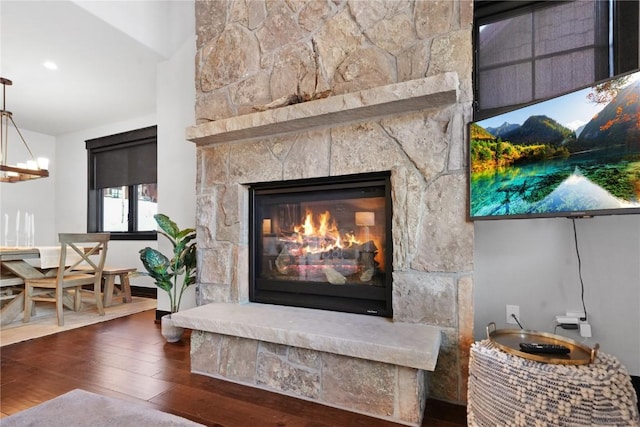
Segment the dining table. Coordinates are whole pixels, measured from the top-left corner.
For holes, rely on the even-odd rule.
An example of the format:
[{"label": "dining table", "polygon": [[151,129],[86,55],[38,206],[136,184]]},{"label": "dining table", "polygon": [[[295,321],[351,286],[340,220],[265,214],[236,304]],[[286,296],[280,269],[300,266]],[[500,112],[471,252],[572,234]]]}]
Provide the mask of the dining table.
[{"label": "dining table", "polygon": [[[3,305],[0,309],[0,326],[12,322],[24,309],[24,280],[56,276],[60,257],[60,246],[16,247],[0,247],[0,301]],[[81,257],[69,250],[67,254],[67,265],[71,265]]]}]

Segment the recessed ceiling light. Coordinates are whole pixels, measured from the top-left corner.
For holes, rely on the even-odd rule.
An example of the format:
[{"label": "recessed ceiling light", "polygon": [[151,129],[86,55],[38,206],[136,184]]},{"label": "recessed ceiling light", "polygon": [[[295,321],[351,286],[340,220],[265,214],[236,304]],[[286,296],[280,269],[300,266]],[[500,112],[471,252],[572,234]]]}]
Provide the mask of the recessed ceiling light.
[{"label": "recessed ceiling light", "polygon": [[44,67],[50,70],[57,70],[58,68],[57,64],[55,62],[51,61],[45,61],[43,64]]}]

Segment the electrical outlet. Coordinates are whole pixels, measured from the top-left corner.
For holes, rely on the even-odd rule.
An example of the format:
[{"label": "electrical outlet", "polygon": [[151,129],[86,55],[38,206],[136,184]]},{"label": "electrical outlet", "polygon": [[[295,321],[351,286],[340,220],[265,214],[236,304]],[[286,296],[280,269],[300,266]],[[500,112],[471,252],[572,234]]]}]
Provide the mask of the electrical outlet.
[{"label": "electrical outlet", "polygon": [[592,337],[592,333],[590,324],[585,322],[581,322],[579,328],[581,337],[588,338]]},{"label": "electrical outlet", "polygon": [[518,323],[513,317],[514,314],[519,320],[520,317],[519,306],[515,305],[506,305],[506,323],[509,324],[518,324]]},{"label": "electrical outlet", "polygon": [[586,318],[585,317],[585,315],[584,311],[578,310],[567,310],[566,314],[568,318],[569,317],[574,317],[580,319]]}]

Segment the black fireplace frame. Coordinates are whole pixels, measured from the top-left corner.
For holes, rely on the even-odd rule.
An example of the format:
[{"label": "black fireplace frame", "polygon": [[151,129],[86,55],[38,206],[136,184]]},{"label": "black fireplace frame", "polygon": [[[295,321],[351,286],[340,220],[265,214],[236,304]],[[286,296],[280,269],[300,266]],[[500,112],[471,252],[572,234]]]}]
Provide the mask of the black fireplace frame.
[{"label": "black fireplace frame", "polygon": [[[281,181],[256,183],[249,185],[249,300],[253,302],[310,308],[387,317],[393,318],[392,299],[392,256],[393,252],[392,225],[391,173],[381,172]],[[324,283],[298,281],[294,282],[257,278],[257,263],[261,262],[262,238],[262,223],[256,198],[272,195],[291,194],[299,193],[307,196],[316,194],[320,198],[334,190],[365,194],[374,192],[385,197],[385,259],[383,286],[343,285],[328,285]]]}]

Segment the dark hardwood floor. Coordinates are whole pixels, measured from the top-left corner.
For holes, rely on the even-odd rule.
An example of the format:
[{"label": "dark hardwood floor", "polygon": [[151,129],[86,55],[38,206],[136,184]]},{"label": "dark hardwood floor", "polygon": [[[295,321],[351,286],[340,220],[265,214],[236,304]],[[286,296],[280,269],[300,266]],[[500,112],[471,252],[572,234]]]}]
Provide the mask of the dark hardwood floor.
[{"label": "dark hardwood floor", "polygon": [[[344,426],[391,427],[397,424],[320,405],[302,400],[190,373],[189,342],[188,333],[179,343],[169,344],[160,335],[159,325],[154,323],[156,313],[152,310],[138,314],[0,348],[1,357],[0,376],[0,410],[3,417],[28,408],[77,388],[138,403],[210,426],[222,427],[291,426],[319,427]],[[466,426],[466,412],[465,407],[429,400],[423,426],[444,427]]]}]

